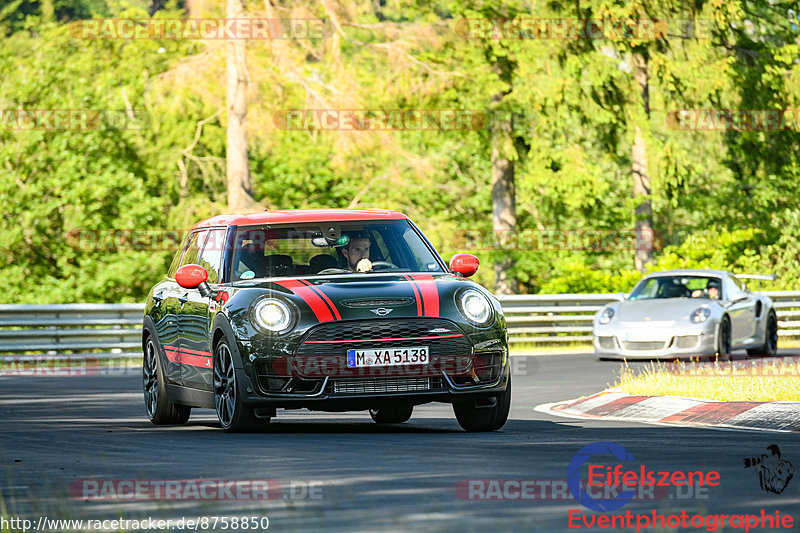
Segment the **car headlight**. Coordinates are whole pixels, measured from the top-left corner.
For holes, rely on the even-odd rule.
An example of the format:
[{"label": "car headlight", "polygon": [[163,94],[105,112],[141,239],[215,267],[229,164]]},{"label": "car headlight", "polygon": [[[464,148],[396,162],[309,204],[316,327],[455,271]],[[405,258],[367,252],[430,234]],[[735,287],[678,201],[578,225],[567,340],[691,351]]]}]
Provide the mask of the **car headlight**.
[{"label": "car headlight", "polygon": [[608,324],[613,318],[615,314],[614,310],[611,308],[607,308],[602,311],[598,320],[599,324]]},{"label": "car headlight", "polygon": [[709,308],[705,307],[701,307],[692,312],[690,316],[691,322],[696,323],[701,323],[706,321],[709,317],[711,313]]},{"label": "car headlight", "polygon": [[260,327],[268,331],[277,332],[283,331],[289,327],[292,321],[292,313],[288,305],[280,300],[272,298],[268,298],[259,301],[253,310],[253,315],[256,322]]},{"label": "car headlight", "polygon": [[459,299],[460,303],[459,308],[463,316],[470,322],[475,325],[482,326],[488,325],[493,317],[492,306],[488,299],[478,291],[469,289],[463,292]]}]

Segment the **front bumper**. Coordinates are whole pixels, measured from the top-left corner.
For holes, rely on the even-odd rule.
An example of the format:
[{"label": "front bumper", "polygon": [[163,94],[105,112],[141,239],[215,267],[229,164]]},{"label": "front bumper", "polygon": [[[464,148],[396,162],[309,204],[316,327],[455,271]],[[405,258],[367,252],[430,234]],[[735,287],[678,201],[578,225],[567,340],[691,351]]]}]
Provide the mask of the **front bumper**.
[{"label": "front bumper", "polygon": [[509,385],[510,367],[507,359],[500,371],[500,375],[491,381],[471,384],[458,384],[444,372],[437,376],[391,378],[387,377],[365,378],[348,378],[328,377],[305,380],[308,389],[291,392],[264,392],[243,369],[237,369],[237,379],[240,389],[240,396],[246,404],[256,407],[287,408],[307,408],[312,410],[331,411],[361,410],[393,405],[415,405],[432,402],[452,403],[469,398],[477,399],[496,395],[505,391]]},{"label": "front bumper", "polygon": [[625,330],[595,328],[593,335],[593,342],[595,354],[600,357],[607,358],[643,359],[664,358],[687,358],[714,355],[717,351],[716,334],[716,325],[710,325],[704,328],[686,329],[671,328],[667,329],[653,328],[647,330],[647,336],[637,335],[633,341]]},{"label": "front bumper", "polygon": [[[396,319],[374,319],[321,323],[307,330],[295,342],[282,344],[266,339],[240,343],[243,366],[238,382],[245,383],[239,396],[248,404],[288,408],[301,407],[323,410],[345,410],[371,408],[384,402],[414,404],[433,401],[452,402],[468,396],[493,396],[506,389],[509,361],[506,329],[497,327],[479,332],[447,319],[424,317],[400,317]],[[425,347],[428,359],[423,363],[412,363],[381,366],[352,366],[350,351],[356,349],[392,349],[399,347]]]}]

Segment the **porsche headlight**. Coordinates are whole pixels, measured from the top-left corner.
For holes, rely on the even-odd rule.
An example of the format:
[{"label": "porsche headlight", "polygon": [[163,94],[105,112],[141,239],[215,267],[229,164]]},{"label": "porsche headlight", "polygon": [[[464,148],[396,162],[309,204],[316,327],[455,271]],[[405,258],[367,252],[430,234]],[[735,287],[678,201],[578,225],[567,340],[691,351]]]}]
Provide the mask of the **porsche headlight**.
[{"label": "porsche headlight", "polygon": [[485,326],[489,324],[493,317],[492,306],[488,299],[478,291],[469,289],[463,292],[459,298],[460,302],[459,308],[463,316],[470,322],[475,325],[481,326]]},{"label": "porsche headlight", "polygon": [[690,316],[691,322],[696,323],[700,323],[704,322],[709,318],[710,314],[710,309],[707,307],[701,307],[692,312]]},{"label": "porsche headlight", "polygon": [[288,305],[280,300],[272,298],[268,298],[259,301],[256,305],[253,311],[254,319],[261,328],[273,332],[279,332],[288,328],[292,321],[292,313]]},{"label": "porsche headlight", "polygon": [[598,320],[599,323],[604,325],[609,323],[613,318],[615,314],[614,310],[611,308],[607,308],[602,311]]}]

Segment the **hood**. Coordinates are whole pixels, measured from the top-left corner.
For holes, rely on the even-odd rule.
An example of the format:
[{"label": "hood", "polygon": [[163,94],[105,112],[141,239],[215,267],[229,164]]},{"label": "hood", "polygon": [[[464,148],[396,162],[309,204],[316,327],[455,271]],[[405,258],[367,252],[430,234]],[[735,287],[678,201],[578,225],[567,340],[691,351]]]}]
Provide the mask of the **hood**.
[{"label": "hood", "polygon": [[389,318],[404,317],[449,317],[455,310],[454,302],[458,289],[471,288],[479,290],[494,302],[494,298],[475,282],[443,273],[430,274],[410,273],[373,273],[367,274],[339,275],[326,277],[290,278],[237,282],[231,285],[242,292],[263,294],[264,290],[280,294],[295,303],[304,315],[318,322],[383,317]]},{"label": "hood", "polygon": [[692,312],[702,306],[709,304],[709,300],[703,299],[677,298],[663,299],[626,300],[619,303],[618,311],[618,317],[621,322],[633,322],[672,323],[682,320],[687,320]]}]

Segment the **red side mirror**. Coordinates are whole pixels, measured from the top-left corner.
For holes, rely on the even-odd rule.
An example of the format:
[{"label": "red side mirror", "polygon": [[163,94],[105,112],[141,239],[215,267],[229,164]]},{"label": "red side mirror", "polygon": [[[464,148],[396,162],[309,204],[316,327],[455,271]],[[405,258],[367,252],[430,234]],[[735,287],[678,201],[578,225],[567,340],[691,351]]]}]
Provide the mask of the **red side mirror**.
[{"label": "red side mirror", "polygon": [[192,289],[207,281],[208,275],[206,269],[199,265],[195,264],[188,264],[179,268],[176,273],[176,281],[182,288]]},{"label": "red side mirror", "polygon": [[452,257],[449,263],[449,268],[458,276],[467,278],[472,276],[479,270],[479,259],[474,255],[463,253],[459,253]]}]

